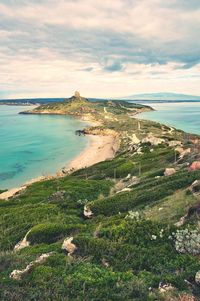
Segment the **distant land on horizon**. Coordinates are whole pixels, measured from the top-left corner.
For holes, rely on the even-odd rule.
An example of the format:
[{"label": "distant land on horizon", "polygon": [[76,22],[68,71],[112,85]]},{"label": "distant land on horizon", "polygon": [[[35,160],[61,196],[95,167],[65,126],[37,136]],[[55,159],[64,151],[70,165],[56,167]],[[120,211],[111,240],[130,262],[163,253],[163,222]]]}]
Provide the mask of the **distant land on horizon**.
[{"label": "distant land on horizon", "polygon": [[130,95],[130,96],[121,97],[121,99],[128,100],[143,100],[166,101],[176,101],[174,100],[183,101],[200,101],[200,96],[189,95],[185,94],[172,93],[166,92],[162,92],[158,93],[146,93]]},{"label": "distant land on horizon", "polygon": [[[158,93],[147,93],[135,94],[118,98],[88,98],[91,101],[110,100],[122,100],[143,101],[162,101],[160,102],[167,101],[165,102],[174,101],[182,102],[187,101],[200,101],[200,96],[191,95],[174,93],[162,92]],[[68,97],[64,97],[62,98],[34,98],[14,99],[15,98],[9,99],[0,99],[0,103],[7,104],[19,105],[24,104],[32,105],[37,104],[43,104],[53,102],[60,102],[68,99]]]}]

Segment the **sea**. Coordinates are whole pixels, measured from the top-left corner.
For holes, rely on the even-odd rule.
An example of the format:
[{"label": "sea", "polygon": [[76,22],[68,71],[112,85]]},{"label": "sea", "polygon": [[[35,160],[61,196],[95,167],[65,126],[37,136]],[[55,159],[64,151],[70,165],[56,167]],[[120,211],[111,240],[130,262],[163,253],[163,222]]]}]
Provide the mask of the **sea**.
[{"label": "sea", "polygon": [[[19,112],[33,108],[30,106],[23,106],[19,105],[15,106],[0,105],[0,189],[8,189],[17,187],[34,178],[41,176],[53,175],[65,165],[66,165],[86,148],[89,142],[87,137],[79,136],[74,135],[77,129],[83,129],[87,124],[71,117],[54,115],[20,115]],[[137,117],[141,119],[146,119],[162,123],[185,131],[191,133],[200,134],[200,101],[165,102],[137,101],[137,103],[142,103],[154,107],[155,111],[141,113]]]},{"label": "sea", "polygon": [[87,146],[89,142],[87,137],[74,135],[77,129],[83,129],[86,125],[86,123],[71,117],[54,115],[25,115],[18,113],[34,107],[30,106],[15,106],[1,105],[0,108],[0,190],[18,187],[24,183],[40,176],[55,175],[58,170],[59,170],[82,152]]},{"label": "sea", "polygon": [[200,135],[200,101],[176,102],[159,102],[141,101],[140,103],[148,105],[152,107],[155,111],[146,112],[142,113],[137,116],[140,119],[144,119],[154,121],[168,125],[185,131],[189,133],[194,133]]}]

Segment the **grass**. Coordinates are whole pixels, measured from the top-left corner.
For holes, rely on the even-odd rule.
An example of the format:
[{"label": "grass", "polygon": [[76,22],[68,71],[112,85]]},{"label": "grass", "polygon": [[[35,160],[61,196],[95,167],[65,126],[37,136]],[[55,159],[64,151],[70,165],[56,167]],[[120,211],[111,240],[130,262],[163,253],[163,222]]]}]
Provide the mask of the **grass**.
[{"label": "grass", "polygon": [[[200,270],[200,258],[191,255],[178,253],[175,248],[174,240],[169,238],[176,229],[174,225],[187,211],[190,206],[196,204],[197,200],[190,194],[186,192],[189,185],[195,180],[200,179],[200,171],[191,172],[174,162],[174,149],[165,144],[157,146],[151,146],[147,144],[141,144],[142,154],[137,154],[134,149],[130,148],[130,137],[134,132],[140,140],[150,132],[159,137],[165,136],[166,141],[177,140],[184,141],[184,132],[174,130],[172,133],[169,128],[149,121],[141,121],[141,130],[138,130],[138,120],[130,118],[130,114],[145,107],[143,106],[111,101],[92,104],[83,99],[79,103],[69,102],[47,105],[52,111],[59,110],[66,113],[81,114],[83,104],[85,113],[94,111],[94,117],[103,123],[104,127],[118,132],[121,138],[121,146],[115,158],[75,172],[69,176],[33,184],[19,195],[8,201],[0,201],[0,300],[5,301],[31,300],[38,301],[72,300],[79,301],[127,300],[138,301],[168,300],[167,295],[159,293],[158,286],[161,281],[170,283],[176,288],[171,294],[171,300],[184,292],[199,297],[200,289],[194,280],[196,272]],[[30,273],[23,277],[21,281],[12,280],[8,275],[15,269],[23,269],[32,261],[42,254],[53,252],[46,262],[33,268]],[[128,174],[139,177],[140,183],[130,186],[131,192],[114,193],[114,187],[118,182],[125,183]],[[73,236],[73,242],[78,248],[71,258],[61,248],[64,238]],[[21,240],[30,229],[27,238],[30,242],[30,246],[14,254],[13,250],[15,244]],[[85,204],[95,213],[91,219],[86,219],[83,214]],[[162,176],[166,167],[174,167],[177,171],[174,175],[167,177]],[[104,112],[105,106],[110,118],[105,120]],[[140,218],[131,218],[137,210],[140,214]],[[198,223],[193,223],[192,227],[198,227]],[[185,280],[193,284],[190,287]],[[43,105],[40,109],[48,108]],[[184,158],[183,163],[188,162]]]}]

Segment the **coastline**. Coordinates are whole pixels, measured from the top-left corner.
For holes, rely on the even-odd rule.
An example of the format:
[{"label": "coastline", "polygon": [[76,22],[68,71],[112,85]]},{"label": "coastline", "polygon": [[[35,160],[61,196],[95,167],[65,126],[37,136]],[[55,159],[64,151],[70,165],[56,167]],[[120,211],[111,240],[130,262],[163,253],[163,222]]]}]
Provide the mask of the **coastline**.
[{"label": "coastline", "polygon": [[81,154],[74,159],[67,165],[67,169],[72,172],[76,170],[84,168],[106,160],[114,158],[115,155],[119,147],[119,139],[113,136],[91,135],[86,135],[88,136],[90,140],[89,145]]},{"label": "coastline", "polygon": [[[118,137],[111,136],[93,135],[87,135],[89,138],[89,142],[87,147],[77,156],[73,159],[60,170],[56,172],[56,175],[48,176],[41,176],[32,179],[19,187],[12,188],[0,194],[0,200],[6,200],[23,191],[30,185],[34,183],[57,178],[63,177],[68,175],[79,169],[91,166],[97,163],[110,159],[114,158],[116,153],[119,148],[120,141]],[[98,124],[88,120],[88,124],[91,126],[94,126]]]}]

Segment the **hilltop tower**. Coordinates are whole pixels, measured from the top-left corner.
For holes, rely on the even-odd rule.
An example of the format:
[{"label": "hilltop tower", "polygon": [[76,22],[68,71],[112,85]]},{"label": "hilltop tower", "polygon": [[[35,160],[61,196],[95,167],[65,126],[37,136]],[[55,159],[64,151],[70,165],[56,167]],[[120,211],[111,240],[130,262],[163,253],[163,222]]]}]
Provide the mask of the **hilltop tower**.
[{"label": "hilltop tower", "polygon": [[80,97],[80,92],[79,91],[75,91],[74,96],[76,98],[80,98],[81,96]]}]

